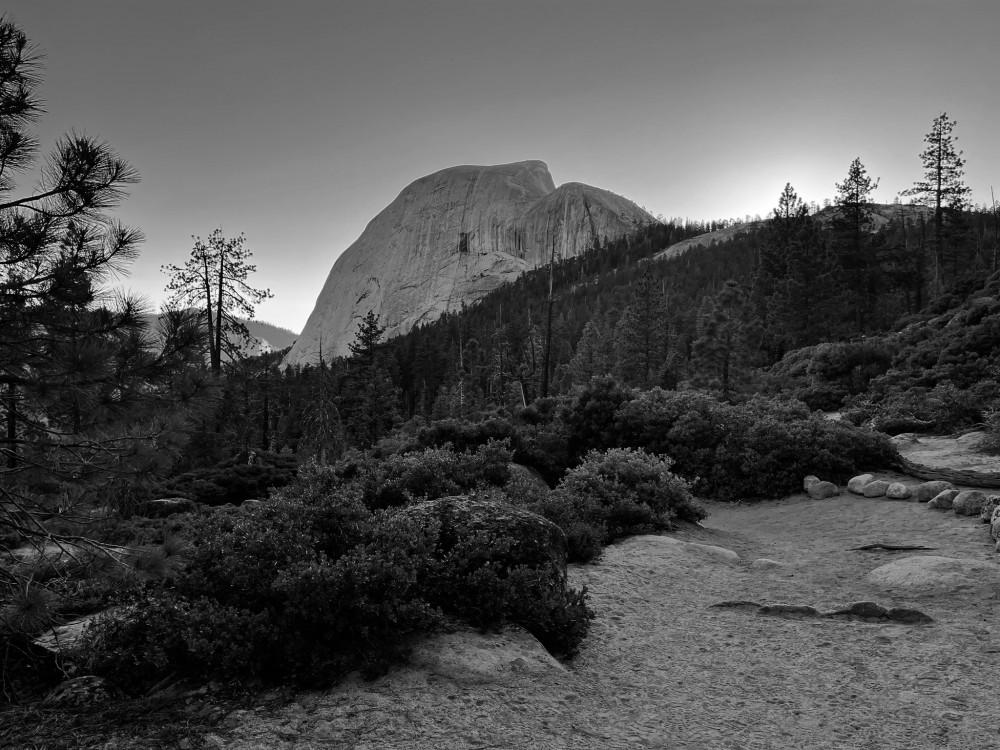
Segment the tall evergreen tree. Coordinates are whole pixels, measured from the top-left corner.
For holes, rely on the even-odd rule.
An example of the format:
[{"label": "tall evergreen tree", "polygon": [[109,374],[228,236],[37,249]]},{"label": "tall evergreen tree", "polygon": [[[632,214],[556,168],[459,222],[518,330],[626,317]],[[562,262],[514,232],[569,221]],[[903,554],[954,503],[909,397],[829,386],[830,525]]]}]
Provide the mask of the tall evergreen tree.
[{"label": "tall evergreen tree", "polygon": [[931,130],[925,137],[926,148],[920,155],[925,176],[905,193],[922,200],[933,209],[932,222],[932,234],[934,266],[933,271],[935,292],[940,293],[944,288],[946,263],[949,255],[957,259],[963,229],[962,214],[967,207],[970,189],[964,182],[964,160],[962,151],[956,149],[957,138],[952,134],[956,124],[945,112],[934,119]]},{"label": "tall evergreen tree", "polygon": [[837,194],[835,200],[836,211],[831,222],[831,239],[833,252],[842,275],[843,296],[852,314],[854,332],[861,333],[868,327],[879,283],[879,262],[876,236],[873,231],[872,220],[875,206],[870,196],[877,186],[878,180],[871,179],[859,158],[855,158],[850,165],[847,176],[843,182],[836,184]]},{"label": "tall evergreen tree", "polygon": [[349,344],[351,355],[348,365],[342,411],[345,425],[353,443],[361,447],[368,447],[390,431],[398,420],[399,389],[393,382],[381,342],[387,327],[380,325],[378,316],[370,309],[361,322],[354,341]]},{"label": "tall evergreen tree", "polygon": [[746,376],[746,362],[754,344],[745,318],[746,300],[740,284],[730,279],[713,298],[705,298],[699,312],[697,327],[698,336],[693,345],[693,366],[695,370],[694,384],[720,390],[724,399],[729,399],[733,391]]},{"label": "tall evergreen tree", "polygon": [[669,329],[666,298],[660,281],[647,270],[632,287],[629,304],[624,311],[616,329],[616,345],[617,367],[621,378],[626,384],[648,387],[656,380],[666,360]]},{"label": "tall evergreen tree", "polygon": [[249,262],[253,253],[246,247],[244,235],[229,239],[223,236],[221,229],[216,229],[209,235],[207,243],[199,237],[193,237],[195,244],[190,256],[183,266],[165,265],[160,268],[171,276],[167,288],[172,294],[169,304],[193,307],[201,312],[209,343],[211,369],[214,374],[220,374],[224,355],[236,359],[242,356],[244,347],[252,338],[239,316],[253,318],[256,304],[273,296],[269,290],[253,288],[248,282],[249,275],[256,272],[256,266]]}]

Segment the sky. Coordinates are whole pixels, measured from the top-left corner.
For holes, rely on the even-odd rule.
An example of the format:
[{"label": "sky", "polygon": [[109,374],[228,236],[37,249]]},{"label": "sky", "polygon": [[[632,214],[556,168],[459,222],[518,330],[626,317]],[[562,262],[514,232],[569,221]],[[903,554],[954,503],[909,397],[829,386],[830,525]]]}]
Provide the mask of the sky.
[{"label": "sky", "polygon": [[704,220],[768,214],[787,182],[808,202],[832,198],[856,156],[880,182],[875,199],[887,203],[921,177],[920,153],[934,117],[945,111],[954,121],[975,203],[991,204],[991,186],[1000,194],[1000,43],[1000,3],[995,0],[419,0],[87,0],[5,0],[2,13],[17,22],[46,56],[41,95],[47,111],[36,131],[45,152],[70,129],[107,140],[143,177],[115,216],[146,234],[141,256],[122,285],[157,305],[166,297],[162,264],[184,264],[196,236],[244,234],[258,269],[251,281],[275,296],[257,307],[257,318],[300,332],[336,258],[409,182],[446,167],[539,159],[547,163],[557,185],[577,180],[624,195],[656,215]]}]

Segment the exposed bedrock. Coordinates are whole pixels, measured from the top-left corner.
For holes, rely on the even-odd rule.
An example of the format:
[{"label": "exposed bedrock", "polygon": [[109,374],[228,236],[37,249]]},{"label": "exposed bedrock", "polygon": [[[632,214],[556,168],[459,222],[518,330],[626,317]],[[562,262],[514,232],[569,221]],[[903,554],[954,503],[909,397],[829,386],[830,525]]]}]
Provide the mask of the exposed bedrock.
[{"label": "exposed bedrock", "polygon": [[390,337],[405,333],[415,326],[477,301],[503,283],[551,260],[577,256],[595,243],[618,238],[655,219],[633,203],[613,193],[576,182],[556,188],[546,165],[539,160],[500,165],[452,167],[416,180],[370,222],[358,239],[336,260],[303,331],[285,360],[288,365],[317,362],[321,351],[325,357],[346,355],[360,321],[371,310],[378,314]]}]

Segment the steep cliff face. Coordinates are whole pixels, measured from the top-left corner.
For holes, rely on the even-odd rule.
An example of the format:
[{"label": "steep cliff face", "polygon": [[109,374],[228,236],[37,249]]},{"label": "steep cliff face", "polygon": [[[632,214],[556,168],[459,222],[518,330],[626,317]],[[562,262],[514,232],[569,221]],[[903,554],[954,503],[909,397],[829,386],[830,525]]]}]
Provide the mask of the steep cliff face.
[{"label": "steep cliff face", "polygon": [[501,284],[554,257],[561,258],[579,254],[592,245],[595,237],[615,238],[654,218],[632,203],[609,192],[573,182],[556,189],[546,164],[538,160],[491,166],[462,166],[449,168],[414,181],[367,225],[362,234],[335,262],[304,329],[286,359],[287,365],[318,361],[321,348],[324,356],[346,355],[361,318],[374,309],[392,337],[409,331],[412,327],[477,300]]}]

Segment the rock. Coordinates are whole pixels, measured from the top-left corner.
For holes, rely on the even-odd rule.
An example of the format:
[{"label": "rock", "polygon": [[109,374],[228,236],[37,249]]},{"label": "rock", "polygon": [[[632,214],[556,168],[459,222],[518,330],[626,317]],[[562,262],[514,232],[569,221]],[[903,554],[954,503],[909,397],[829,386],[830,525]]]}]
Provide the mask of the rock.
[{"label": "rock", "polygon": [[912,493],[909,487],[900,482],[893,482],[886,488],[886,497],[893,499],[908,499]]},{"label": "rock", "polygon": [[825,499],[839,495],[840,491],[836,484],[826,481],[821,481],[810,486],[807,491],[811,498],[820,500]]},{"label": "rock", "polygon": [[719,546],[683,541],[670,536],[660,536],[654,537],[660,540],[664,543],[674,545],[685,551],[707,557],[730,564],[738,564],[740,559],[737,553],[731,550]]},{"label": "rock", "polygon": [[34,639],[33,644],[52,653],[58,654],[72,649],[80,639],[88,626],[92,623],[102,618],[114,617],[124,612],[128,608],[122,607],[112,607],[101,612],[79,618],[59,626],[53,627]]},{"label": "rock", "polygon": [[953,499],[952,506],[956,514],[968,516],[979,515],[987,503],[988,497],[985,493],[977,490],[966,490],[958,493]]},{"label": "rock", "polygon": [[980,520],[984,523],[990,524],[994,519],[994,515],[998,507],[1000,507],[1000,496],[994,495],[987,498],[987,501],[980,514]]},{"label": "rock", "polygon": [[457,166],[420,178],[402,190],[398,197],[369,222],[359,238],[337,258],[302,333],[284,360],[285,366],[318,362],[321,348],[327,358],[346,355],[362,318],[371,310],[377,314],[389,337],[405,333],[418,324],[433,321],[444,313],[469,305],[530,269],[579,254],[592,247],[596,238],[603,242],[621,237],[656,220],[639,206],[611,192],[573,182],[556,188],[547,166],[539,160],[491,166]]},{"label": "rock", "polygon": [[912,446],[920,442],[916,434],[911,432],[905,432],[892,436],[890,439],[897,447]]},{"label": "rock", "polygon": [[909,608],[890,608],[888,611],[888,616],[891,620],[907,624],[921,624],[930,623],[935,620],[920,610]]},{"label": "rock", "polygon": [[1000,566],[972,559],[937,556],[911,556],[897,560],[875,569],[867,577],[868,582],[887,591],[926,595],[962,593],[992,595],[1000,585]]},{"label": "rock", "polygon": [[917,486],[913,493],[913,501],[921,503],[926,503],[943,491],[954,489],[954,485],[950,482],[939,480],[922,483]]},{"label": "rock", "polygon": [[190,499],[178,497],[149,500],[139,504],[136,508],[136,514],[142,516],[153,518],[161,518],[166,517],[175,513],[181,513],[193,511],[197,508],[197,504]]},{"label": "rock", "polygon": [[939,493],[935,496],[927,503],[927,507],[942,510],[951,510],[954,498],[959,494],[959,490],[945,490]]},{"label": "rock", "polygon": [[982,431],[972,431],[961,436],[955,439],[955,442],[963,446],[974,448],[979,445],[986,436],[986,433]]},{"label": "rock", "polygon": [[551,655],[534,636],[517,626],[509,626],[500,634],[459,631],[459,632],[431,636],[414,647],[409,663],[411,667],[426,670],[432,674],[461,682],[483,683],[508,679],[515,675],[537,675],[563,673],[567,670]]},{"label": "rock", "polygon": [[863,474],[854,477],[849,481],[847,487],[849,491],[855,494],[862,494],[865,486],[874,480],[874,475],[870,474]]},{"label": "rock", "polygon": [[509,466],[511,474],[519,476],[538,489],[548,491],[550,488],[541,473],[531,467],[517,463],[511,463]]},{"label": "rock", "polygon": [[820,483],[820,479],[814,475],[810,475],[805,477],[803,483],[803,490],[808,492],[809,489],[813,486]]},{"label": "rock", "polygon": [[100,706],[110,702],[123,699],[125,694],[117,687],[102,677],[94,676],[80,676],[62,682],[47,695],[43,702],[44,706],[52,708],[56,707],[60,708],[75,707],[75,708]]},{"label": "rock", "polygon": [[995,509],[990,530],[991,538],[999,542],[1000,542],[1000,513],[999,515]]},{"label": "rock", "polygon": [[862,490],[862,494],[866,497],[873,498],[880,497],[884,497],[890,484],[888,481],[880,480],[876,480],[866,484]]}]

